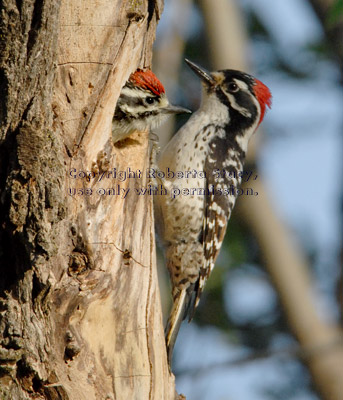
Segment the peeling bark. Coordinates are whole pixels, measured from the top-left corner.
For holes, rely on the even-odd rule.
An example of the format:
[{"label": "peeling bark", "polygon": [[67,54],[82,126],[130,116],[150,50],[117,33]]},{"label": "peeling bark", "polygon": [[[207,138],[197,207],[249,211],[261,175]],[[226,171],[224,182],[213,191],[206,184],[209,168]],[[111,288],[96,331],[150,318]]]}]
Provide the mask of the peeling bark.
[{"label": "peeling bark", "polygon": [[[1,19],[0,34],[0,141],[0,397],[6,399],[175,399],[174,379],[169,374],[166,357],[156,269],[152,206],[152,196],[135,194],[135,190],[147,186],[148,150],[147,132],[138,132],[131,138],[113,147],[110,137],[111,119],[120,90],[130,73],[137,68],[150,66],[152,46],[157,22],[163,7],[163,0],[94,0],[86,2],[47,0],[3,0],[0,4]],[[114,173],[128,169],[142,174],[122,180]],[[97,174],[96,178],[86,179],[81,172]],[[129,191],[124,199],[122,194],[124,189]]]}]

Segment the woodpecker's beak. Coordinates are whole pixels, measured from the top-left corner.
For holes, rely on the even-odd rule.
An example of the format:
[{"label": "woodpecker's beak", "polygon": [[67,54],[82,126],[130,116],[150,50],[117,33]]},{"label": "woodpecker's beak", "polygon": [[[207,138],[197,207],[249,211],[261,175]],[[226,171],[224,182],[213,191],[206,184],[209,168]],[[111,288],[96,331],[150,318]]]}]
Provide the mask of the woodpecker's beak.
[{"label": "woodpecker's beak", "polygon": [[190,113],[193,113],[190,110],[179,106],[175,106],[170,104],[168,106],[163,108],[163,112],[169,114]]},{"label": "woodpecker's beak", "polygon": [[211,86],[213,86],[217,83],[216,82],[209,72],[203,68],[199,66],[187,59],[185,59],[185,61],[188,65],[202,80],[202,81]]}]

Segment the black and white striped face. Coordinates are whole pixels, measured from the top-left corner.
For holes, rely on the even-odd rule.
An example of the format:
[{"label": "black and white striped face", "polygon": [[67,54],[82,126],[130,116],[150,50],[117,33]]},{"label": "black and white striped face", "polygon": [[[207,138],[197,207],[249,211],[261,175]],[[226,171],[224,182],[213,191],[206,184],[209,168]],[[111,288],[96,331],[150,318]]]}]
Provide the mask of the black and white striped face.
[{"label": "black and white striped face", "polygon": [[219,71],[211,74],[215,83],[215,87],[209,87],[210,91],[214,91],[221,102],[229,108],[230,122],[231,128],[235,130],[245,130],[258,122],[260,118],[261,108],[259,103],[252,89],[254,81],[252,77],[239,71],[229,70]]},{"label": "black and white striped face", "polygon": [[151,91],[135,87],[132,83],[128,83],[124,87],[118,100],[115,112],[114,119],[117,120],[125,119],[131,122],[135,122],[146,128],[149,127],[153,129],[157,127],[168,115],[169,106],[169,102],[165,94],[166,93],[156,94]]},{"label": "black and white striped face", "polygon": [[210,73],[186,59],[187,63],[202,80],[206,91],[208,95],[215,95],[220,103],[224,105],[228,108],[228,112],[229,118],[228,123],[231,131],[240,132],[245,131],[251,128],[256,128],[262,120],[267,106],[270,107],[271,103],[271,95],[269,89],[261,82],[250,75],[240,71],[234,70],[222,70]]},{"label": "black and white striped face", "polygon": [[144,131],[158,127],[168,116],[178,113],[189,113],[190,111],[181,107],[171,105],[169,102],[162,85],[155,75],[149,70],[145,71],[137,70],[128,80],[122,90],[116,106],[112,127],[112,133],[113,141],[115,142],[124,138],[135,131]]}]

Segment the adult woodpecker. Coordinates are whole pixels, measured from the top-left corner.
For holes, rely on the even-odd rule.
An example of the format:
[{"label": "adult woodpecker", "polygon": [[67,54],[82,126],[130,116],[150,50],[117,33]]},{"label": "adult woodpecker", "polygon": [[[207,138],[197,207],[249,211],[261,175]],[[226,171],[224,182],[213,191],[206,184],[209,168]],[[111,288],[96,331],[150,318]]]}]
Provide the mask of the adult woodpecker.
[{"label": "adult woodpecker", "polygon": [[[188,317],[189,323],[193,316],[206,282],[213,268],[223,241],[228,221],[236,200],[237,189],[241,182],[241,174],[249,140],[263,119],[267,106],[271,107],[271,93],[263,83],[250,75],[236,70],[224,70],[209,72],[190,61],[186,60],[191,69],[201,78],[203,84],[202,101],[200,108],[176,134],[160,154],[158,168],[162,171],[180,171],[187,176],[183,179],[177,179],[171,174],[161,182],[170,194],[166,196],[154,196],[156,228],[164,248],[166,261],[172,284],[173,305],[166,327],[166,340],[169,365],[171,365],[173,349],[182,320]],[[229,172],[218,176],[217,170]],[[196,171],[193,175],[185,172]]]},{"label": "adult woodpecker", "polygon": [[122,90],[117,103],[112,123],[112,138],[114,143],[126,138],[135,131],[142,131],[156,129],[169,115],[180,113],[188,113],[192,112],[180,106],[174,106],[170,104],[166,95],[164,87],[151,70],[145,70],[139,69],[132,73]]}]

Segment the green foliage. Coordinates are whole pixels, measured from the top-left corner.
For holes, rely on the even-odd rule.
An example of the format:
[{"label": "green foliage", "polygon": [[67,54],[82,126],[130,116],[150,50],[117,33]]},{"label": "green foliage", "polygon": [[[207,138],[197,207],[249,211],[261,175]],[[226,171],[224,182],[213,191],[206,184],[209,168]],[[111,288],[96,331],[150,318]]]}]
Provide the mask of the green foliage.
[{"label": "green foliage", "polygon": [[339,20],[342,20],[343,14],[343,0],[336,0],[331,7],[328,14],[326,24],[327,22],[328,27],[331,27],[339,22]]},{"label": "green foliage", "polygon": [[[225,332],[228,332],[228,330],[231,326],[226,312],[224,306],[224,289],[223,282],[225,281],[224,276],[224,272],[222,268],[216,268],[211,275],[211,284],[210,288],[206,287],[206,291],[204,292],[197,311],[195,317],[197,324],[202,325],[207,325],[214,326]],[[214,278],[212,281],[212,277]]]}]

